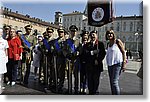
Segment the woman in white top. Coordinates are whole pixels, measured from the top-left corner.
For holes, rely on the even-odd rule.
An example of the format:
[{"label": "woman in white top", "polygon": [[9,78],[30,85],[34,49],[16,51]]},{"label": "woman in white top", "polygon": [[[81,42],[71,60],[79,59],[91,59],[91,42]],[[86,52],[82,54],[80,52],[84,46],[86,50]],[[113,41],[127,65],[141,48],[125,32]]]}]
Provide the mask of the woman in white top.
[{"label": "woman in white top", "polygon": [[7,72],[6,64],[8,61],[8,56],[7,51],[8,45],[7,41],[2,38],[3,31],[4,30],[0,28],[0,91],[1,93],[2,83],[2,78],[3,80],[2,75]]},{"label": "woman in white top", "polygon": [[110,30],[106,32],[106,40],[109,40],[107,51],[106,56],[106,60],[108,67],[108,71],[110,80],[111,90],[113,95],[119,95],[120,93],[119,82],[119,78],[121,70],[124,71],[125,71],[126,60],[125,49],[124,51],[124,46],[121,40],[119,39],[116,40],[116,37],[113,31],[114,30]]}]

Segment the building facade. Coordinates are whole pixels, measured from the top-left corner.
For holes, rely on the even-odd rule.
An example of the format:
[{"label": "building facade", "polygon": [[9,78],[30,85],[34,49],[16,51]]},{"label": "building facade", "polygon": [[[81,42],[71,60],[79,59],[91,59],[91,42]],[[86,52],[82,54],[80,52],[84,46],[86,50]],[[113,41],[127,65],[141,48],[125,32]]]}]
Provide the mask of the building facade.
[{"label": "building facade", "polygon": [[8,25],[17,30],[19,30],[23,31],[24,34],[25,32],[25,31],[24,27],[29,24],[30,24],[34,27],[33,28],[32,32],[34,32],[35,28],[37,30],[39,34],[41,34],[45,32],[47,27],[50,27],[54,29],[54,35],[53,35],[55,39],[58,35],[57,34],[57,29],[60,27],[57,25],[49,23],[51,22],[46,22],[38,18],[32,17],[31,17],[28,15],[23,15],[18,13],[18,11],[14,12],[10,9],[5,7],[1,7],[1,11],[0,9],[1,13],[0,12],[1,16],[1,23],[2,21],[1,25],[2,23],[1,27],[5,26],[3,25]]},{"label": "building facade", "polygon": [[72,24],[76,25],[79,29],[79,31],[78,33],[80,34],[82,30],[86,29],[88,31],[97,30],[98,32],[98,36],[99,40],[103,41],[105,44],[106,46],[105,33],[106,31],[111,29],[114,30],[115,34],[116,34],[117,38],[121,39],[125,45],[126,50],[127,49],[130,49],[131,51],[136,52],[143,49],[143,16],[135,16],[137,15],[129,16],[125,16],[116,17],[113,22],[107,24],[103,26],[99,27],[92,26],[88,25],[88,18],[86,14],[77,11],[72,13],[67,14],[63,14],[63,25],[68,31],[68,29]]},{"label": "building facade", "polygon": [[88,18],[84,15],[85,14],[77,11],[73,11],[72,13],[67,14],[63,14],[63,27],[67,30],[69,30],[69,27],[72,25],[76,25],[78,28],[80,34],[81,30],[83,30],[83,20],[87,19]]},{"label": "building facade", "polygon": [[62,26],[62,12],[55,12],[55,20],[54,24],[59,25],[57,26]]}]

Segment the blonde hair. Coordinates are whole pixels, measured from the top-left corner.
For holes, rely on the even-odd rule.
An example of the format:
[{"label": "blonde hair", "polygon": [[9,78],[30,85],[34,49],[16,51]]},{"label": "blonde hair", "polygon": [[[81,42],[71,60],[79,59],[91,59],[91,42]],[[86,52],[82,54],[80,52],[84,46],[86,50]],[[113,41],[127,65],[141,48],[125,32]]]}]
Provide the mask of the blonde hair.
[{"label": "blonde hair", "polygon": [[116,36],[113,30],[110,30],[106,31],[105,37],[107,41],[108,40],[109,40],[107,36],[109,34],[113,34],[113,38],[115,41],[116,37]]}]

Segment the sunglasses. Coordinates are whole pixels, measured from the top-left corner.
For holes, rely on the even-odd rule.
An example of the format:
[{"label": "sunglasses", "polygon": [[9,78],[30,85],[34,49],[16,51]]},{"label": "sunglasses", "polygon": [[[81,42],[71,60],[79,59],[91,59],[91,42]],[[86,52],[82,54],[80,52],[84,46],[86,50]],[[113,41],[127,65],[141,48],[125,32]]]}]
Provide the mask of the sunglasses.
[{"label": "sunglasses", "polygon": [[109,34],[114,34],[112,33],[106,33]]},{"label": "sunglasses", "polygon": [[59,33],[64,33],[64,31],[59,31]]},{"label": "sunglasses", "polygon": [[71,30],[71,32],[77,32],[75,30]]},{"label": "sunglasses", "polygon": [[9,28],[5,28],[5,30],[9,30]]},{"label": "sunglasses", "polygon": [[15,31],[10,31],[11,33],[15,33]]},{"label": "sunglasses", "polygon": [[54,33],[52,32],[47,32],[50,33]]}]

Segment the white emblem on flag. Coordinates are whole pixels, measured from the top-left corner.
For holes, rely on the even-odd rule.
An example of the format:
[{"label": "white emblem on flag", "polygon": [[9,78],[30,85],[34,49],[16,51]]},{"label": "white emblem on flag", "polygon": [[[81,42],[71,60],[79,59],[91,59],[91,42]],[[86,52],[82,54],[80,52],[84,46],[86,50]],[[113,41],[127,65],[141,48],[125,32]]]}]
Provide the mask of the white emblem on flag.
[{"label": "white emblem on flag", "polygon": [[103,19],[104,15],[104,10],[102,8],[98,7],[94,9],[92,13],[92,19],[95,21],[101,21]]}]

